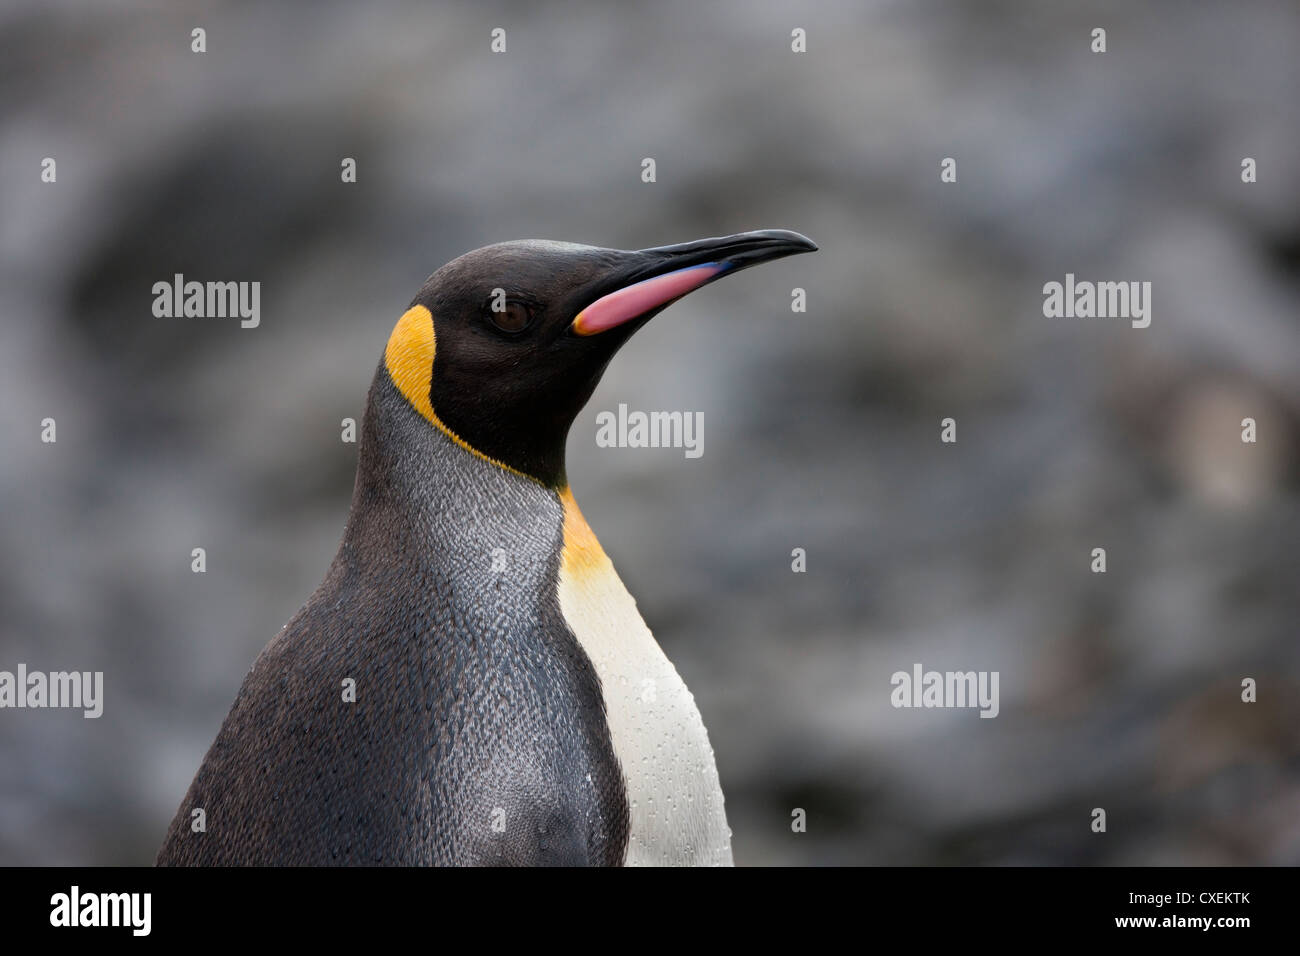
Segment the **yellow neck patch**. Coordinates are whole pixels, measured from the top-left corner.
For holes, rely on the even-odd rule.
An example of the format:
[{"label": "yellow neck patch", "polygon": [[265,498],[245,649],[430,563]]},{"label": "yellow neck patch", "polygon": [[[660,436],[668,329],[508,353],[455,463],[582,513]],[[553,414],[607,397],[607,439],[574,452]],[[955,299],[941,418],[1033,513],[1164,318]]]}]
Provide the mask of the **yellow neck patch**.
[{"label": "yellow neck patch", "polygon": [[533,481],[537,480],[483,453],[465,441],[442,422],[433,408],[430,400],[436,341],[433,318],[429,309],[421,305],[415,305],[402,315],[394,328],[386,347],[385,366],[394,384],[416,411],[463,449],[501,469]]},{"label": "yellow neck patch", "polygon": [[561,568],[563,576],[570,581],[578,581],[593,578],[596,574],[613,573],[612,563],[603,550],[594,533],[583,516],[568,485],[558,492],[564,510],[563,545]]},{"label": "yellow neck patch", "polygon": [[385,365],[394,383],[416,410],[425,418],[439,427],[443,427],[433,410],[430,399],[435,342],[432,315],[425,306],[414,306],[400,317],[386,346]]}]

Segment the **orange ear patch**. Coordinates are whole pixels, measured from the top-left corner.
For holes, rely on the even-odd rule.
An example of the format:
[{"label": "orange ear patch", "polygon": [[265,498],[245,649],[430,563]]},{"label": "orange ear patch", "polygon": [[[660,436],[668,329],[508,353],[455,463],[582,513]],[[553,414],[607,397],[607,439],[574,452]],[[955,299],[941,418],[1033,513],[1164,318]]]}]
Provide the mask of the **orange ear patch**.
[{"label": "orange ear patch", "polygon": [[435,352],[435,337],[432,315],[426,307],[416,304],[400,317],[390,337],[385,351],[385,365],[393,382],[415,409],[426,419],[437,426],[442,427],[431,405],[430,396],[433,363]]}]

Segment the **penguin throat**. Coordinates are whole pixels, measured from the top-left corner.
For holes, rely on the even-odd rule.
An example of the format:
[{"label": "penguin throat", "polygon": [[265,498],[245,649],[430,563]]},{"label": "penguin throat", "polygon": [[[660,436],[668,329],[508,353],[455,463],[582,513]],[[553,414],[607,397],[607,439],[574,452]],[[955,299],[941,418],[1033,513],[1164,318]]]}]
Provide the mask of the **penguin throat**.
[{"label": "penguin throat", "polygon": [[[432,314],[426,306],[416,305],[403,314],[396,325],[385,350],[384,366],[395,387],[417,412],[461,449],[499,468],[552,489],[558,489],[566,484],[564,452],[568,429],[578,410],[569,415],[565,409],[550,415],[537,409],[527,422],[494,422],[490,434],[476,435],[472,429],[458,426],[460,406],[449,398],[438,403],[450,409],[450,423],[435,410],[433,402],[436,339]],[[464,383],[463,391],[472,394],[469,383]]]}]

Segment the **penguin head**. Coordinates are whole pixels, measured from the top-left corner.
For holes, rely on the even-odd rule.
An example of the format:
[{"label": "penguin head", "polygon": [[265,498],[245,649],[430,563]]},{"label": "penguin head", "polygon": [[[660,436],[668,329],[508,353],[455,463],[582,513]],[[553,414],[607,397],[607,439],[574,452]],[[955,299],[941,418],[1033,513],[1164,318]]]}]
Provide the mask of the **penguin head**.
[{"label": "penguin head", "polygon": [[564,449],[569,428],[595,388],[608,362],[635,330],[680,297],[723,276],[760,263],[818,248],[797,232],[766,230],[636,251],[615,250],[561,242],[525,240],[486,246],[453,260],[430,276],[394,329],[380,369],[432,427],[436,427],[469,452],[549,487],[565,486]]}]

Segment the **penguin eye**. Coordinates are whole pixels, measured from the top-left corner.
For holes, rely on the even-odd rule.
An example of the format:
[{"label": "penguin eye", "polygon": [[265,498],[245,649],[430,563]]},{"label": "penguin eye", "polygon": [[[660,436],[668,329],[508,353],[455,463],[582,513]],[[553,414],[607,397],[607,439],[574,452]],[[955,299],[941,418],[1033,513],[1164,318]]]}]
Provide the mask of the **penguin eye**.
[{"label": "penguin eye", "polygon": [[501,331],[509,333],[523,332],[533,321],[533,310],[527,303],[514,299],[506,301],[502,309],[494,309],[490,304],[487,310],[487,315],[492,324]]}]

